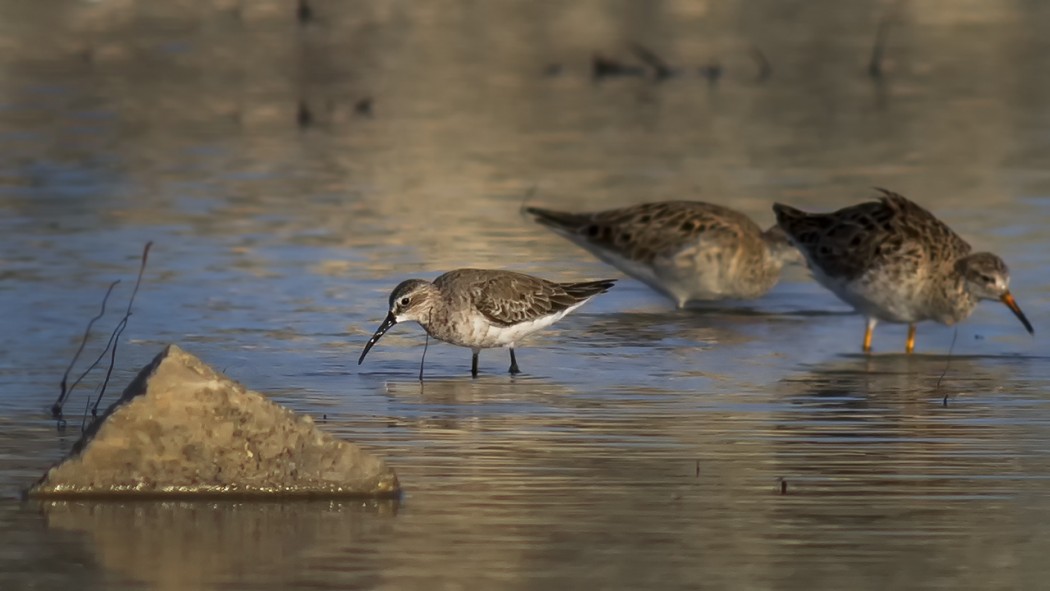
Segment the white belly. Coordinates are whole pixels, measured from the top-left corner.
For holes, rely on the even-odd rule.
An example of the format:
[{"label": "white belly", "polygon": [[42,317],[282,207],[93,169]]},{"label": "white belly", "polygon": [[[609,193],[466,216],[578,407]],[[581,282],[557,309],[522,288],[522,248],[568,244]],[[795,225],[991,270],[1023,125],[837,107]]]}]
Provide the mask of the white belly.
[{"label": "white belly", "polygon": [[479,314],[472,314],[468,322],[470,327],[455,344],[472,348],[489,348],[513,346],[522,339],[531,334],[549,326],[583,304],[583,301],[560,312],[510,326],[501,326],[493,324]]},{"label": "white belly", "polygon": [[726,297],[724,280],[721,269],[699,267],[694,252],[680,252],[670,257],[659,257],[651,264],[644,263],[624,257],[612,251],[594,251],[599,258],[616,267],[628,275],[639,280],[674,300],[679,306],[683,306],[686,302],[696,300],[714,300]]},{"label": "white belly", "polygon": [[923,293],[921,281],[901,282],[892,285],[867,274],[851,282],[828,276],[812,265],[813,276],[819,283],[834,293],[842,300],[853,307],[864,316],[894,323],[913,323],[931,318],[926,312],[926,299]]}]

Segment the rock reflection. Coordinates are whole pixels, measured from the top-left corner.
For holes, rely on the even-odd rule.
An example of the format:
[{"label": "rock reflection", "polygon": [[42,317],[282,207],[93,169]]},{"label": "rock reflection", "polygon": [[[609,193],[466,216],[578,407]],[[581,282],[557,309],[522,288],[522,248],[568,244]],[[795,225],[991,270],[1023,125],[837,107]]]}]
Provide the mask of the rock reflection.
[{"label": "rock reflection", "polygon": [[[147,584],[149,589],[179,591],[186,589],[219,589],[232,582],[243,583],[256,581],[280,587],[279,581],[294,583],[306,570],[319,568],[325,551],[363,545],[368,537],[388,534],[398,509],[398,501],[258,503],[215,502],[167,502],[109,503],[56,501],[40,503],[49,529],[81,532],[99,562],[112,575]],[[373,588],[379,576],[363,559],[356,569],[345,566],[336,576],[345,588]]]}]

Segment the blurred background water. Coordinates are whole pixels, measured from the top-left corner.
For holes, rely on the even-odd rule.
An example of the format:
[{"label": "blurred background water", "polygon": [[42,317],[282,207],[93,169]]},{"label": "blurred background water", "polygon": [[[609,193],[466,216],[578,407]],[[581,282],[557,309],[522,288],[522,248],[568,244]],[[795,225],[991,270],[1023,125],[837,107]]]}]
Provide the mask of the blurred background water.
[{"label": "blurred background water", "polygon": [[[1049,545],[1050,412],[1045,333],[1050,313],[1046,222],[1050,213],[1050,36],[1050,5],[1022,0],[805,1],[801,0],[359,1],[312,0],[303,19],[292,1],[0,0],[0,486],[0,589],[614,589],[1037,589],[1045,586]],[[870,198],[872,185],[892,188],[932,209],[978,248],[996,251],[1012,266],[1014,293],[1037,329],[1031,339],[1004,307],[987,303],[957,329],[920,325],[917,356],[903,356],[904,327],[880,325],[872,358],[858,355],[864,321],[796,268],[763,300],[682,311],[631,279],[524,344],[517,355],[525,375],[510,379],[500,350],[481,353],[482,378],[470,380],[468,351],[431,343],[424,385],[415,380],[424,336],[414,325],[394,328],[359,368],[355,358],[386,312],[386,293],[402,279],[470,266],[508,268],[562,280],[619,275],[518,214],[523,200],[581,211],[662,199],[696,199],[731,205],[768,226],[772,201],[825,210]],[[155,243],[113,375],[116,391],[165,344],[174,341],[232,377],[388,458],[407,489],[401,503],[21,503],[17,494],[68,450],[79,429],[57,434],[48,412],[62,374],[110,281],[122,279],[84,357],[97,356],[127,303],[143,244]],[[679,70],[676,76],[592,77],[595,53],[638,66],[630,44],[643,43]],[[878,23],[892,18],[881,78],[866,72]],[[78,415],[100,374],[77,391],[66,413]],[[773,68],[763,79],[759,51]]]}]

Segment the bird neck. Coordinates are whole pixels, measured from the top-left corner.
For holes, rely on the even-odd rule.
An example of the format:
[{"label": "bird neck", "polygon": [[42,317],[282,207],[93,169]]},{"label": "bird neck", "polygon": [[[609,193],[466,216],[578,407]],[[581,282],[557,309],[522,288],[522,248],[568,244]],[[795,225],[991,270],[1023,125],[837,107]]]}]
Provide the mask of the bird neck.
[{"label": "bird neck", "polygon": [[443,340],[443,329],[449,325],[448,321],[450,306],[445,295],[436,289],[426,300],[420,309],[417,317],[417,321],[430,336]]},{"label": "bird neck", "polygon": [[940,284],[940,288],[934,291],[930,309],[937,311],[935,319],[949,326],[969,317],[977,306],[979,299],[967,289],[966,282],[960,274],[952,273],[949,280]]}]

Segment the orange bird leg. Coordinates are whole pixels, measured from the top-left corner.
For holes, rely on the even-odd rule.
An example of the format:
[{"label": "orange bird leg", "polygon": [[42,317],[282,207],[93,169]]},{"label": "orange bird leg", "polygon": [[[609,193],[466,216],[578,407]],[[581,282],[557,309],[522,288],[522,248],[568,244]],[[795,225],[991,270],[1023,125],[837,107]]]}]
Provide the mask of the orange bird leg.
[{"label": "orange bird leg", "polygon": [[873,318],[868,318],[862,348],[864,353],[871,353],[871,347],[873,331],[877,323],[877,320]]},{"label": "orange bird leg", "polygon": [[906,344],[906,353],[909,354],[913,353],[915,343],[916,325],[913,323],[909,324],[907,339]]}]

